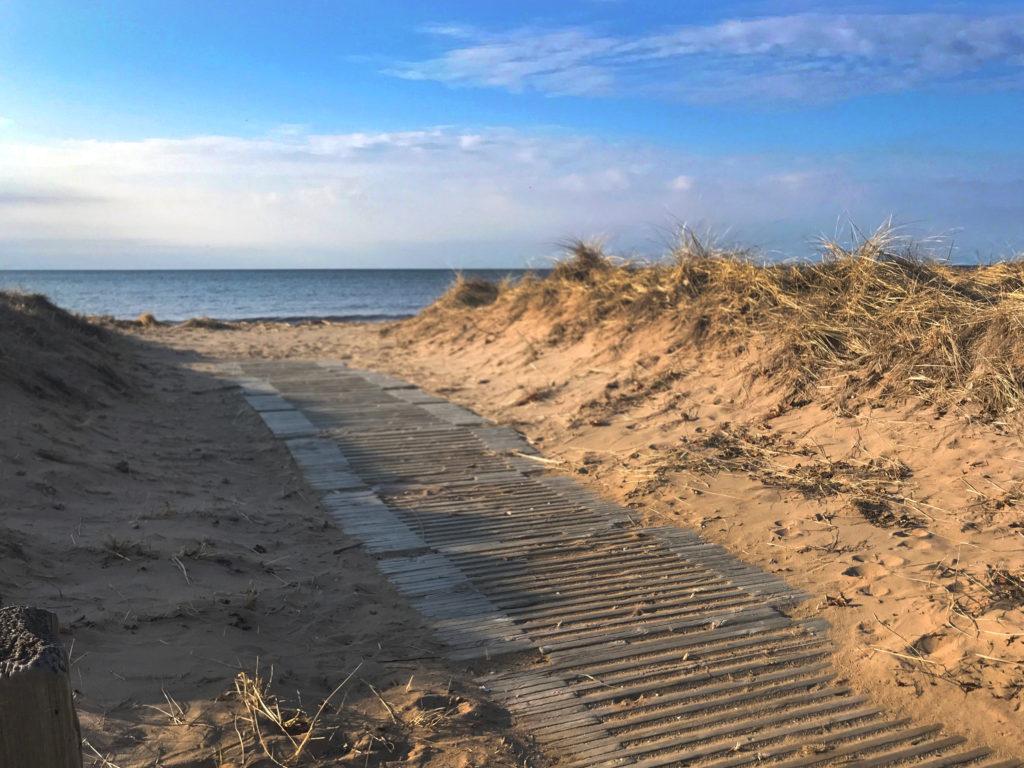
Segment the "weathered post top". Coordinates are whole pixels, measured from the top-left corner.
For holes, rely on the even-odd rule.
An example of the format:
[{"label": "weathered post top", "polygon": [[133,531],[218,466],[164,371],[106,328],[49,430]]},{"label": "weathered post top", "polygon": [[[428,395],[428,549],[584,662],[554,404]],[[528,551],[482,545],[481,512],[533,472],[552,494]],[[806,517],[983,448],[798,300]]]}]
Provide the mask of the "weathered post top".
[{"label": "weathered post top", "polygon": [[22,606],[0,607],[0,766],[7,768],[81,768],[81,737],[69,679],[67,655],[58,638],[58,621],[55,615],[44,610]]}]

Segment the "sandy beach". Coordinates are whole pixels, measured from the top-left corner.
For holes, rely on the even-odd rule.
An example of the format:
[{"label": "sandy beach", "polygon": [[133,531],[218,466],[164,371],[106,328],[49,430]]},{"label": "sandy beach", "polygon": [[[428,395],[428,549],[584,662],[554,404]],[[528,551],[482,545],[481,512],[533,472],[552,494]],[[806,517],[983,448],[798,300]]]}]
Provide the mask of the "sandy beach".
[{"label": "sandy beach", "polygon": [[393,324],[243,324],[227,330],[156,328],[140,331],[141,338],[191,354],[230,358],[329,358],[398,375],[519,431],[560,464],[554,468],[635,509],[644,523],[686,526],[812,594],[797,615],[826,617],[839,650],[837,661],[849,682],[895,712],[912,714],[919,722],[949,721],[974,740],[1016,754],[1021,750],[1020,692],[1024,686],[1023,552],[1018,501],[1024,469],[1019,433],[1009,420],[968,418],[962,409],[948,409],[914,398],[870,400],[840,408],[824,399],[780,405],[784,395],[771,379],[751,379],[764,350],[744,344],[712,348],[681,344],[682,322],[677,315],[639,325],[613,318],[574,334],[565,332],[563,318],[528,311],[510,319],[506,308],[485,304],[483,308],[456,308]]}]

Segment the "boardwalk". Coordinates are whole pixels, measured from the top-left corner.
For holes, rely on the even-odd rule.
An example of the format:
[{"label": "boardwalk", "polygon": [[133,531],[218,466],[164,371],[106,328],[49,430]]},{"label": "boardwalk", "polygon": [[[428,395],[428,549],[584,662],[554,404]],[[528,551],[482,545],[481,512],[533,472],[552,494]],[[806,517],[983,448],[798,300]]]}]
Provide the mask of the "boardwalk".
[{"label": "boardwalk", "polygon": [[917,725],[893,718],[832,679],[830,646],[823,622],[790,619],[784,609],[804,597],[774,576],[747,565],[686,529],[638,527],[627,510],[598,498],[568,478],[546,474],[544,461],[518,434],[390,376],[353,370],[340,363],[245,362],[223,364],[222,375],[235,380],[276,437],[284,441],[334,521],[378,558],[378,567],[427,619],[455,662],[469,664],[495,699],[508,708],[548,755],[567,766],[746,766],[886,766],[1011,768],[1020,762],[991,760],[986,749],[968,749],[959,737],[937,725]]}]

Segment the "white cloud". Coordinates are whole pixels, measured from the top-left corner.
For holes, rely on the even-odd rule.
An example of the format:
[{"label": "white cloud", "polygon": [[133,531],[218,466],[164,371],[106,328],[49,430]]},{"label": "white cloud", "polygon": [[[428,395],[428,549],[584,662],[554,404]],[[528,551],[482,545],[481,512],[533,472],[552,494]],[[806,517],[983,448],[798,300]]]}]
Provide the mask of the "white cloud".
[{"label": "white cloud", "polygon": [[699,101],[758,99],[831,100],[863,93],[898,91],[964,79],[1001,88],[1018,88],[1024,83],[1024,15],[967,16],[954,14],[920,13],[916,14],[802,14],[724,21],[716,24],[684,26],[644,35],[614,36],[579,27],[554,29],[520,28],[490,34],[466,28],[444,28],[443,34],[454,46],[436,58],[394,65],[388,72],[404,78],[559,95],[604,95],[614,93],[641,93]]},{"label": "white cloud", "polygon": [[[0,141],[0,265],[11,267],[68,265],[73,255],[77,266],[180,266],[185,251],[210,253],[203,266],[255,263],[408,266],[404,253],[416,251],[424,264],[500,263],[549,253],[551,244],[568,236],[612,233],[631,244],[650,247],[657,231],[683,221],[727,228],[738,238],[793,248],[848,215],[868,228],[892,213],[929,231],[954,227],[1019,245],[1024,243],[1024,171],[1019,160],[996,158],[987,163],[953,157],[703,157],[653,145],[608,143],[582,136],[497,129],[467,131],[434,127],[419,131],[317,135],[278,132],[259,139],[220,136],[130,141],[73,140],[56,142]],[[491,243],[497,250],[483,252],[473,244]],[[366,262],[368,252],[381,261]]]},{"label": "white cloud", "polygon": [[684,175],[680,175],[671,179],[668,184],[669,189],[676,192],[687,192],[693,189],[695,181],[692,176]]}]

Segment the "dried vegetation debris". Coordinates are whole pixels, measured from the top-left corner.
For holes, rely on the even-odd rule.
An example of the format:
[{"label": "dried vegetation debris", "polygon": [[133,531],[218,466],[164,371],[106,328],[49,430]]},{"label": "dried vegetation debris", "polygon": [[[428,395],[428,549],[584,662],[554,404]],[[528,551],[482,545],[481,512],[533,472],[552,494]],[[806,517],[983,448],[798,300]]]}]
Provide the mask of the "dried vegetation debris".
[{"label": "dried vegetation debris", "polygon": [[951,563],[938,565],[932,575],[939,581],[951,597],[950,607],[959,614],[970,619],[978,619],[994,611],[1015,611],[1024,609],[1024,570],[1014,571],[1000,565],[986,565],[983,570],[962,567],[958,559]]},{"label": "dried vegetation debris", "polygon": [[[367,680],[363,661],[349,670],[322,700],[304,703],[301,691],[290,692],[283,680],[275,680],[275,669],[243,669],[236,674],[232,686],[214,701],[182,705],[165,692],[166,706],[150,706],[173,725],[204,728],[214,765],[276,766],[280,768],[324,768],[337,765],[374,766],[406,764],[425,765],[448,750],[447,739],[462,739],[480,730],[511,728],[509,712],[489,701],[449,689],[443,692],[423,691],[413,687],[415,675],[403,686],[383,691]],[[488,755],[488,765],[535,765],[534,754],[513,736],[505,741],[506,752]],[[469,749],[457,764],[473,765],[474,749]],[[367,714],[371,708],[382,716]]]},{"label": "dried vegetation debris", "polygon": [[[347,756],[355,749],[369,757],[376,741],[393,748],[393,742],[376,733],[360,750],[345,728],[351,724],[346,722],[343,707],[331,705],[333,700],[349,683],[358,669],[357,665],[319,705],[313,713],[308,713],[300,705],[289,705],[273,688],[273,669],[265,679],[257,668],[256,672],[241,671],[235,676],[234,689],[221,698],[233,705],[231,723],[238,739],[237,754],[231,755],[247,766],[255,755],[262,755],[278,766],[320,765]],[[222,762],[229,751],[234,752],[233,746],[217,756]],[[164,713],[173,719],[173,711]]]},{"label": "dried vegetation debris", "polygon": [[642,495],[666,483],[669,475],[684,471],[696,476],[715,476],[722,472],[743,473],[765,486],[798,492],[808,499],[822,499],[840,496],[869,522],[880,527],[917,528],[926,522],[917,503],[902,492],[902,483],[912,476],[911,468],[895,455],[869,456],[865,458],[830,458],[816,445],[800,442],[766,425],[736,425],[726,422],[711,430],[683,436],[679,444],[663,452],[652,480],[637,490]]},{"label": "dried vegetation debris", "polygon": [[[659,355],[640,361],[628,375],[608,381],[600,397],[585,402],[577,411],[570,425],[576,426],[587,423],[603,422],[617,415],[626,413],[660,395],[671,392],[674,384],[685,375],[685,371],[671,366],[658,370]],[[689,395],[684,392],[676,392],[664,406],[666,410],[676,407]],[[680,417],[683,421],[691,420],[691,410],[683,410]]]}]

